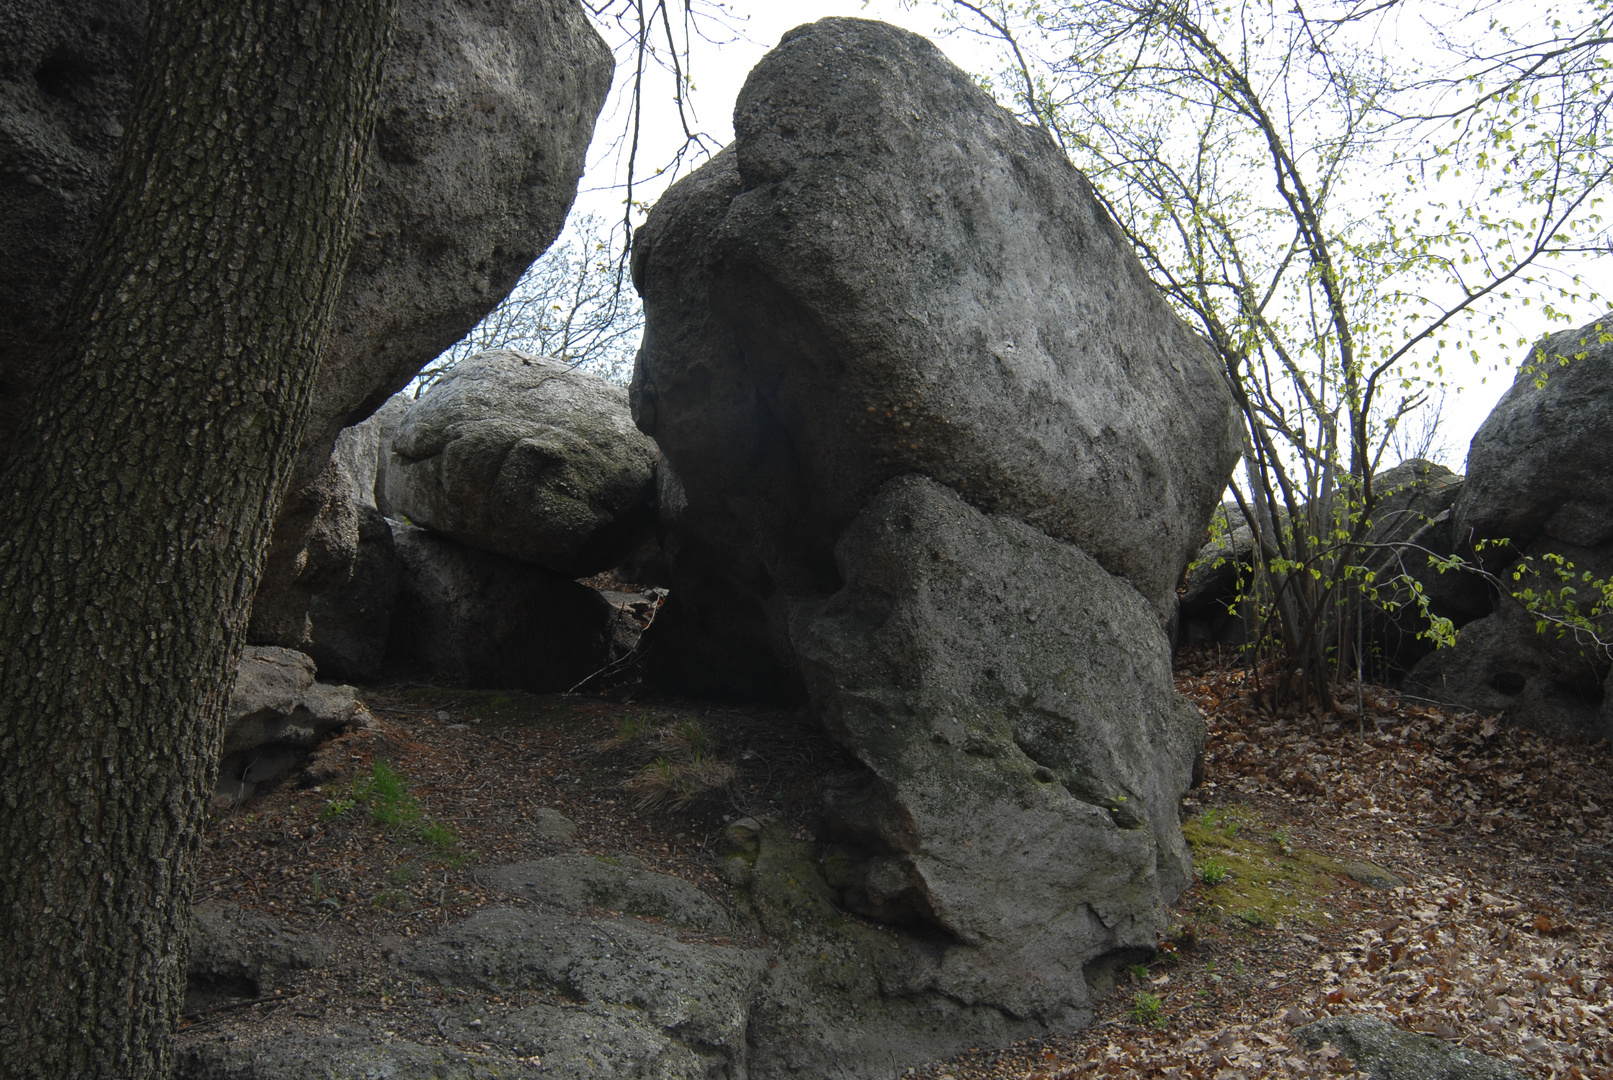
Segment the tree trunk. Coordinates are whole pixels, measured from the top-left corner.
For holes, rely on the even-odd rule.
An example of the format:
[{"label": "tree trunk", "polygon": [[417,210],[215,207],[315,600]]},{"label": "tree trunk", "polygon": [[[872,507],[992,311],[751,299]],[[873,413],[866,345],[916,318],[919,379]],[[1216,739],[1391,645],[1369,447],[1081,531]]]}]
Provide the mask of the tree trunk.
[{"label": "tree trunk", "polygon": [[320,343],[340,286],[396,0],[155,0],[117,175],[67,308],[63,340],[0,479],[7,520],[0,528],[0,1031],[0,1077],[166,1079],[182,996],[192,868],[216,767],[222,722],[268,535],[305,421]]}]

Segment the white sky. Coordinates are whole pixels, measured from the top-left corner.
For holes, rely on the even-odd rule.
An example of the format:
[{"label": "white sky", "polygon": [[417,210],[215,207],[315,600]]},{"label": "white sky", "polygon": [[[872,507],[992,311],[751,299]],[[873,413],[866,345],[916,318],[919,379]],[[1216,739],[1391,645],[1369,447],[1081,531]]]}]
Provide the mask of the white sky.
[{"label": "white sky", "polygon": [[[736,36],[716,44],[698,43],[692,65],[694,85],[690,100],[699,127],[720,147],[732,138],[731,111],[747,73],[787,30],[822,17],[840,15],[882,19],[930,37],[958,66],[974,73],[993,73],[1000,67],[995,48],[976,35],[947,28],[935,6],[917,5],[909,10],[897,0],[730,0],[729,7],[739,16]],[[1445,401],[1440,437],[1445,444],[1444,463],[1461,472],[1469,440],[1512,379],[1512,369],[1519,350],[1509,343],[1518,334],[1532,339],[1549,329],[1563,329],[1565,324],[1549,326],[1530,309],[1520,310],[1506,347],[1480,360],[1448,363],[1445,374],[1452,385]],[[624,103],[615,92],[599,122],[594,150],[577,199],[576,212],[592,212],[608,219],[619,219],[622,213],[621,164],[609,143],[624,126]],[[669,83],[664,77],[656,82],[657,93],[646,95],[644,134],[639,157],[641,172],[666,160],[681,140],[681,129],[667,94]],[[1613,280],[1613,260],[1603,258],[1580,266],[1580,272]],[[666,185],[666,179],[652,179],[635,188],[635,200],[652,201]],[[1604,307],[1575,312],[1574,326],[1598,316]],[[627,83],[629,71],[623,68],[616,79],[617,92]],[[1386,454],[1385,466],[1395,462]]]}]

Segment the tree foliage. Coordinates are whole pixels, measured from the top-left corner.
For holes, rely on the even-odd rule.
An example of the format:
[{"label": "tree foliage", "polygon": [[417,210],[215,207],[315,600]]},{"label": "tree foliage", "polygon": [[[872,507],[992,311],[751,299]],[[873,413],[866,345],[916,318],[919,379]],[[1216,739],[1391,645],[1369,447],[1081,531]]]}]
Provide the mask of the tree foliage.
[{"label": "tree foliage", "polygon": [[416,396],[465,357],[487,349],[508,348],[555,358],[619,383],[625,383],[630,375],[643,323],[642,307],[634,290],[622,281],[620,235],[596,215],[581,215],[569,224],[566,236],[531,265],[507,298],[465,337],[425,368],[414,384]]}]

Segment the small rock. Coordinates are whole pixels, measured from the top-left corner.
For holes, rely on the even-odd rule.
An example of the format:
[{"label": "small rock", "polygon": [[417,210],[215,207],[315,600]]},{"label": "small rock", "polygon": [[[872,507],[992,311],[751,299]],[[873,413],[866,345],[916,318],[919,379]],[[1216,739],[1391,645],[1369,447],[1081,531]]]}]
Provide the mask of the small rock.
[{"label": "small rock", "polygon": [[1378,1019],[1362,1015],[1332,1017],[1295,1029],[1294,1036],[1310,1049],[1318,1049],[1325,1042],[1332,1043],[1352,1059],[1358,1070],[1367,1072],[1372,1080],[1523,1080],[1524,1074],[1504,1062],[1438,1039],[1405,1031]]},{"label": "small rock", "polygon": [[560,813],[548,807],[542,807],[537,810],[534,816],[533,831],[539,837],[552,840],[567,841],[574,839],[579,831],[575,823]]},{"label": "small rock", "polygon": [[1346,861],[1340,864],[1344,872],[1351,880],[1375,889],[1390,889],[1403,887],[1406,883],[1394,874],[1369,862],[1361,861]]}]

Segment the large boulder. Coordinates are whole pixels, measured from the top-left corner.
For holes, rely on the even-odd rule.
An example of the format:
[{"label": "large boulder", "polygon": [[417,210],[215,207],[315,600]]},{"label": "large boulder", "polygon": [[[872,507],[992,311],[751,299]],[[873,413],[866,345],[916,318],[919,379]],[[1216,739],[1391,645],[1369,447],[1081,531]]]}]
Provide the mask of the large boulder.
[{"label": "large boulder", "polygon": [[624,389],[558,361],[503,349],[484,352],[461,361],[403,413],[391,438],[385,477],[387,505],[396,515],[462,543],[578,578],[611,568],[644,543],[654,527],[654,444],[634,427]]},{"label": "large boulder", "polygon": [[[1513,383],[1475,435],[1469,451],[1467,480],[1450,513],[1454,542],[1500,576],[1507,592],[1568,595],[1583,611],[1589,607],[1592,582],[1613,580],[1613,315],[1578,328],[1553,334],[1529,350]],[[1510,597],[1502,597],[1489,615],[1463,626],[1454,647],[1422,658],[1408,680],[1432,696],[1471,708],[1503,712],[1508,719],[1563,736],[1613,736],[1613,709],[1605,703],[1612,664],[1605,642],[1613,638],[1613,620],[1604,615],[1593,634],[1547,624]],[[1561,613],[1548,601],[1545,613]]]},{"label": "large boulder", "polygon": [[[323,470],[338,431],[364,418],[493,309],[560,231],[574,197],[595,121],[609,87],[613,58],[576,0],[403,0],[394,30],[352,256],[322,359],[293,488],[309,483]],[[0,456],[5,452],[55,341],[67,284],[96,220],[115,157],[144,29],[145,5],[137,0],[20,0],[0,13]]]},{"label": "large boulder", "polygon": [[[1423,657],[1406,678],[1409,688],[1439,700],[1481,711],[1501,713],[1508,719],[1559,737],[1613,737],[1613,716],[1606,704],[1607,683],[1613,668],[1606,651],[1592,636],[1560,625],[1539,626],[1540,618],[1514,599],[1502,598],[1491,613],[1460,628],[1454,645]],[[1583,573],[1604,581],[1613,579],[1613,546],[1587,550],[1540,537],[1521,549],[1521,563],[1501,573],[1503,584],[1511,590],[1557,591],[1565,584],[1555,575],[1556,563],[1547,556],[1560,556],[1578,579]],[[1605,642],[1613,637],[1607,618],[1598,636]]]},{"label": "large boulder", "polygon": [[815,710],[866,771],[837,781],[825,797],[831,827],[863,851],[845,902],[877,919],[922,925],[954,944],[943,963],[942,989],[962,1002],[995,1004],[1017,1015],[1054,1019],[1090,1003],[1084,965],[1115,950],[1153,948],[1164,909],[1191,879],[1191,858],[1178,824],[1177,806],[1190,785],[1206,733],[1198,713],[1172,691],[1169,644],[1154,612],[1136,589],[1102,569],[1090,555],[1008,516],[984,514],[935,481],[916,477],[891,480],[841,537],[836,556],[845,587],[825,601],[798,601],[790,625]]},{"label": "large boulder", "polygon": [[286,648],[247,646],[240,661],[227,712],[216,797],[225,804],[249,799],[258,785],[282,775],[303,760],[324,740],[354,725],[360,712],[353,688],[316,682],[316,666],[310,657]]},{"label": "large boulder", "polygon": [[648,320],[632,389],[636,419],[670,461],[687,505],[666,520],[673,560],[721,569],[722,579],[699,583],[710,597],[727,588],[736,608],[774,608],[760,615],[714,612],[698,633],[764,625],[776,650],[788,648],[775,595],[834,588],[833,541],[887,479],[910,472],[930,476],[984,509],[1018,518],[1081,548],[1136,587],[1165,619],[1175,586],[1236,461],[1238,443],[1230,394],[1213,352],[1169,309],[1081,175],[1042,131],[1019,123],[923,38],[883,24],[834,17],[791,31],[750,75],[735,107],[735,144],[666,193],[639,234],[633,270]]},{"label": "large boulder", "polygon": [[462,545],[405,523],[393,523],[393,539],[401,567],[401,585],[393,617],[385,667],[401,676],[477,688],[567,691],[619,658],[632,643],[623,641],[624,619],[601,593],[549,570]]}]

